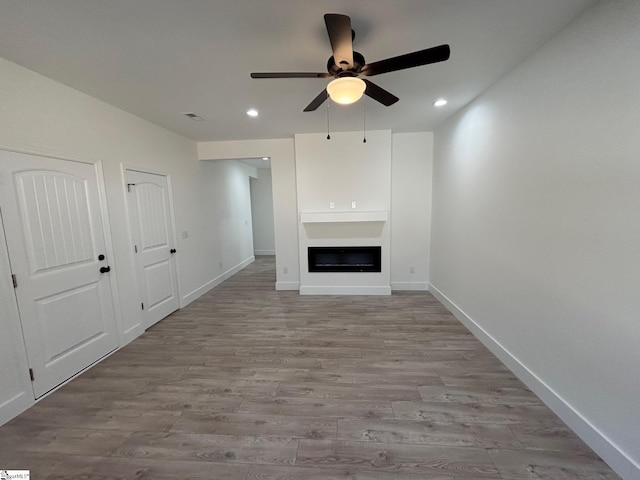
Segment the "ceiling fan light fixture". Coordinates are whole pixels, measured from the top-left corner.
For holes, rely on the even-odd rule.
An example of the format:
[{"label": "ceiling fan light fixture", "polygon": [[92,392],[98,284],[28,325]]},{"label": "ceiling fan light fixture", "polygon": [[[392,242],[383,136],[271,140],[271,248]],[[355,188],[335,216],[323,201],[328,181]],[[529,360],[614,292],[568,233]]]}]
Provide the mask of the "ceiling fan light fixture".
[{"label": "ceiling fan light fixture", "polygon": [[356,77],[342,77],[332,80],[327,86],[327,91],[330,98],[336,103],[346,105],[352,104],[359,100],[363,95],[367,86],[364,81]]}]

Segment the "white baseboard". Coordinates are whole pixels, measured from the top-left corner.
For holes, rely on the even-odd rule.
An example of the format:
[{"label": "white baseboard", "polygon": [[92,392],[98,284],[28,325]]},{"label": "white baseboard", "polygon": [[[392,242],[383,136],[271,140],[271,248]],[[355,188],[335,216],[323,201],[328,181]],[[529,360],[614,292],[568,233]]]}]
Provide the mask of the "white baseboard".
[{"label": "white baseboard", "polygon": [[300,286],[300,294],[303,295],[391,295],[391,287],[387,286]]},{"label": "white baseboard", "polygon": [[255,250],[254,253],[255,256],[275,256],[276,253],[275,250]]},{"label": "white baseboard", "polygon": [[429,287],[427,282],[391,282],[391,287],[392,291],[428,291]]},{"label": "white baseboard", "polygon": [[33,392],[24,391],[0,405],[0,425],[3,425],[23,412],[36,403],[33,397]]},{"label": "white baseboard", "polygon": [[640,466],[624,452],[609,438],[593,425],[571,405],[494,338],[434,285],[429,283],[429,291],[462,323],[506,366],[526,385],[618,474],[625,480],[640,479]]},{"label": "white baseboard", "polygon": [[185,295],[181,299],[180,308],[183,308],[204,294],[247,266],[255,261],[255,256],[251,256],[242,262],[209,281],[200,287]]},{"label": "white baseboard", "polygon": [[291,291],[291,290],[295,291],[299,290],[300,287],[299,282],[276,282],[275,286],[275,290],[278,291]]}]

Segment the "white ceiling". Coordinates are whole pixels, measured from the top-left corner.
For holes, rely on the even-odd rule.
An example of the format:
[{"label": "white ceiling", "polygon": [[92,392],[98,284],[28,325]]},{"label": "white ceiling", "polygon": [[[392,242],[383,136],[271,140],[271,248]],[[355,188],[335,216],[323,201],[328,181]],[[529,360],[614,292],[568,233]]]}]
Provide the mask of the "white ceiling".
[{"label": "white ceiling", "polygon": [[[327,85],[328,79],[249,79],[251,71],[325,71],[331,51],[323,20],[324,12],[349,14],[356,34],[353,47],[371,62],[445,43],[452,47],[450,61],[369,78],[401,99],[396,105],[385,107],[367,97],[350,107],[330,105],[331,130],[361,130],[365,108],[367,129],[390,129],[396,132],[432,130],[532,53],[597,0],[131,0],[1,0],[0,5],[0,56],[197,141],[234,140],[291,137],[294,133],[321,132],[327,128],[327,110],[323,104],[316,112],[303,113],[303,108]],[[431,104],[439,97],[447,97],[449,104],[438,111]],[[193,112],[206,120],[199,123],[182,116],[181,112]],[[260,110],[259,118],[249,118],[245,113],[250,106]]]}]

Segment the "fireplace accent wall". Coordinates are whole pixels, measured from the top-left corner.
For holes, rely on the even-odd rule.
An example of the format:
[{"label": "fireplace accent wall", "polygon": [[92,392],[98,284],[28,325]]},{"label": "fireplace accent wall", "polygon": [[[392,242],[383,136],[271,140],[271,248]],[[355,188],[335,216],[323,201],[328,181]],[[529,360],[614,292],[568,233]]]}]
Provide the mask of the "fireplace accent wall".
[{"label": "fireplace accent wall", "polygon": [[381,246],[330,246],[316,247],[310,246],[308,249],[308,272],[381,272],[382,265],[381,258]]}]

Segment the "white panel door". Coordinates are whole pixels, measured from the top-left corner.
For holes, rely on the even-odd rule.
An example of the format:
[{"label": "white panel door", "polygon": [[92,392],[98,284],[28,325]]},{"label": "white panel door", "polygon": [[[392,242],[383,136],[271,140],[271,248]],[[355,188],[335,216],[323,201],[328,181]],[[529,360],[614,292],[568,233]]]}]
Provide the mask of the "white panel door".
[{"label": "white panel door", "polygon": [[118,344],[106,253],[101,202],[100,203],[96,165],[10,152],[0,152],[0,197],[12,270],[17,277],[18,285],[16,293],[29,364],[34,373],[33,387],[36,399],[116,348]]},{"label": "white panel door", "polygon": [[168,180],[166,176],[157,174],[132,170],[126,170],[129,216],[135,255],[137,280],[140,291],[143,314],[143,326],[148,328],[179,308],[179,299],[175,263],[174,233],[171,212]]}]

